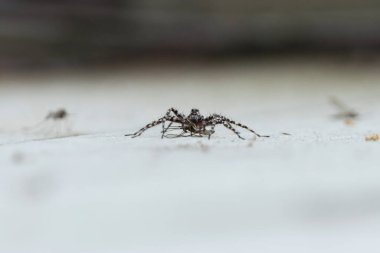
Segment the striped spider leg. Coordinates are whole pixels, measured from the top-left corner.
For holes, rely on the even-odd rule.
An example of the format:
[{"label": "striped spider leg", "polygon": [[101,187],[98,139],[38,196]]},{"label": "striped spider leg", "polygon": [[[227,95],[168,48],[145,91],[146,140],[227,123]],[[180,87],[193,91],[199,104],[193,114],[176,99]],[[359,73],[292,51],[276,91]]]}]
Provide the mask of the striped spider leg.
[{"label": "striped spider leg", "polygon": [[221,115],[215,114],[214,114],[205,119],[212,121],[211,126],[210,135],[208,135],[209,140],[211,136],[215,131],[214,130],[215,126],[221,124],[225,127],[230,130],[238,136],[239,138],[244,140],[244,139],[240,134],[232,125],[236,125],[237,126],[246,129],[256,135],[254,136],[261,137],[271,137],[267,135],[261,135],[256,132],[247,126],[233,120],[227,118]]},{"label": "striped spider leg", "polygon": [[[134,133],[130,134],[126,134],[125,136],[130,136],[133,138],[140,136],[140,135],[148,129],[158,125],[161,124],[163,124],[163,131],[161,132],[164,132],[164,125],[167,121],[171,123],[175,122],[178,123],[182,123],[184,115],[180,114],[175,108],[169,108],[165,115],[165,116],[162,117],[148,124],[139,130]],[[175,116],[171,116],[172,113]]]}]

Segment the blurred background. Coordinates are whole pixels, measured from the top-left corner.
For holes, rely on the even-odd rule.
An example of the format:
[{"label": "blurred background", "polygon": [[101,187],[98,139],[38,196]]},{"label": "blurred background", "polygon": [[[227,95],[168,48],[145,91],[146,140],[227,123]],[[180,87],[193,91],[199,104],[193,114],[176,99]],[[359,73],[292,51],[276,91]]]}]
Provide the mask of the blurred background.
[{"label": "blurred background", "polygon": [[[379,168],[380,98],[380,0],[176,0],[0,0],[0,253],[141,253],[248,252],[337,253],[380,252],[380,173]],[[196,138],[161,139],[161,125],[147,131],[140,137],[132,139],[124,136],[161,117],[172,106],[187,115],[194,106],[203,114],[219,113],[249,126],[261,134],[269,134],[271,138],[255,139],[250,132],[238,129],[246,141],[241,140],[222,126],[218,126],[211,140]],[[51,119],[46,115],[60,108],[67,110],[67,118]],[[333,117],[353,111],[359,115],[355,118]],[[331,95],[341,102],[334,105],[327,100]]]},{"label": "blurred background", "polygon": [[166,0],[148,1],[144,0],[0,0],[0,70],[11,69],[75,68],[82,66],[117,64],[165,57],[181,59],[218,59],[222,57],[277,55],[282,54],[336,54],[367,59],[372,59],[380,47],[380,2],[375,0],[312,0],[308,1],[286,0],[253,1],[243,0],[188,0],[184,1]]}]

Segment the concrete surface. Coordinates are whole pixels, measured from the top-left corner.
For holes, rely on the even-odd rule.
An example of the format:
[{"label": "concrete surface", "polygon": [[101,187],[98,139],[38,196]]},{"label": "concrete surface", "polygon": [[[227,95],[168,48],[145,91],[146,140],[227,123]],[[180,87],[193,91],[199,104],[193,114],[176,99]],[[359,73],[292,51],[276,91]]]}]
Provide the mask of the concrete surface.
[{"label": "concrete surface", "polygon": [[[0,252],[92,252],[379,252],[380,220],[380,142],[365,142],[365,136],[380,132],[379,117],[380,74],[376,65],[362,66],[324,62],[268,62],[259,63],[243,62],[210,66],[182,65],[163,68],[148,68],[92,74],[63,74],[39,77],[2,78],[0,89]],[[197,107],[205,114],[217,112],[249,125],[260,133],[273,135],[268,139],[253,139],[249,133],[242,131],[247,141],[240,140],[220,126],[212,140],[194,138],[160,139],[160,127],[150,130],[140,138],[132,139],[122,136],[138,129],[150,121],[160,117],[171,105],[186,113],[193,107]],[[330,116],[337,111],[327,101],[329,95],[337,96],[362,114],[351,126]],[[66,122],[44,122],[36,127],[31,127],[42,120],[48,111],[64,106],[71,114]]]}]

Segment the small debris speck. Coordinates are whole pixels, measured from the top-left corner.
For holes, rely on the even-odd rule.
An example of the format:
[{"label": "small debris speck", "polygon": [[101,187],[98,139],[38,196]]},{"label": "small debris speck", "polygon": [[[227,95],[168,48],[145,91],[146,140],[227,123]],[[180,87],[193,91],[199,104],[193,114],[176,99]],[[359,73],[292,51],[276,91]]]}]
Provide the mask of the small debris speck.
[{"label": "small debris speck", "polygon": [[355,126],[355,121],[351,119],[347,119],[343,122],[347,125],[350,126]]},{"label": "small debris speck", "polygon": [[379,141],[380,137],[378,134],[371,134],[365,137],[366,142],[367,141]]}]

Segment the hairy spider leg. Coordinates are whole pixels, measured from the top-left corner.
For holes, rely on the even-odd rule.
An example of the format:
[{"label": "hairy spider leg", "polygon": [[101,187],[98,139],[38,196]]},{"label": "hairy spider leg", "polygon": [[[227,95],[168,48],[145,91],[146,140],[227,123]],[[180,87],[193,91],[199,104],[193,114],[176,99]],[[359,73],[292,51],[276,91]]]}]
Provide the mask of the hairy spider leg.
[{"label": "hairy spider leg", "polygon": [[247,130],[251,132],[257,136],[258,137],[269,137],[271,136],[265,135],[261,135],[256,132],[248,127],[248,126],[242,124],[238,122],[236,122],[223,116],[220,116],[222,121],[223,122],[227,122],[234,125],[238,126]]},{"label": "hairy spider leg", "polygon": [[160,124],[165,124],[166,121],[170,121],[171,123],[180,121],[175,119],[177,118],[173,117],[165,117],[167,116],[160,118],[159,119],[152,122],[148,124],[147,125],[136,132],[131,134],[127,134],[124,136],[132,136],[132,138],[138,137],[139,136],[144,132],[150,128],[154,127]]},{"label": "hairy spider leg", "polygon": [[170,117],[170,115],[171,111],[174,115],[180,119],[184,119],[185,116],[183,114],[179,113],[180,112],[176,109],[172,107],[170,108],[169,108],[165,116]]},{"label": "hairy spider leg", "polygon": [[142,133],[148,129],[165,122],[167,120],[169,120],[165,118],[167,117],[163,117],[159,119],[148,124],[147,125],[136,132],[131,134],[127,134],[124,136],[131,136],[133,138],[140,136]]},{"label": "hairy spider leg", "polygon": [[[169,108],[164,117],[161,118],[148,124],[147,125],[136,132],[131,134],[127,134],[124,136],[130,136],[133,138],[140,136],[144,131],[157,125],[162,123],[164,126],[164,124],[166,121],[177,122],[182,123],[183,119],[184,116],[178,112],[179,111],[174,108]],[[175,116],[170,116],[171,111]]]},{"label": "hairy spider leg", "polygon": [[[183,120],[185,116],[183,114],[179,113],[179,111],[173,107],[172,107],[168,109],[166,115],[164,116],[169,117],[170,117],[170,113],[172,113],[177,117],[179,118],[177,119]],[[161,138],[165,137],[165,134],[171,126],[173,122],[172,122],[168,125],[169,126],[165,128],[165,122],[163,122],[162,127],[162,134]]]},{"label": "hairy spider leg", "polygon": [[211,126],[210,131],[209,129],[208,139],[210,139],[212,134],[216,131],[214,130],[216,125],[214,122]]},{"label": "hairy spider leg", "polygon": [[240,136],[240,134],[236,129],[231,126],[231,124],[225,122],[221,123],[227,128],[233,132],[241,139],[245,140],[244,138]]}]

